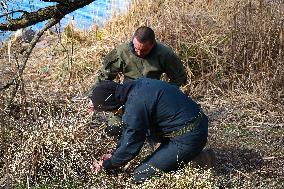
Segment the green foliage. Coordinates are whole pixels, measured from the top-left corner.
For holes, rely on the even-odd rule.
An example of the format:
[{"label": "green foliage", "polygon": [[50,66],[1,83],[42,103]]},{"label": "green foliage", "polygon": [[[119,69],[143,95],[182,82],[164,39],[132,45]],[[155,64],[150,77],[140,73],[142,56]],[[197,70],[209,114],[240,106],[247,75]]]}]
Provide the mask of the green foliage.
[{"label": "green foliage", "polygon": [[68,43],[80,43],[86,41],[86,39],[79,30],[75,29],[75,27],[72,23],[68,25],[64,28],[65,39],[67,42]]},{"label": "green foliage", "polygon": [[42,73],[49,73],[50,69],[49,65],[42,67],[41,70]]},{"label": "green foliage", "polygon": [[108,35],[108,31],[104,29],[99,29],[101,30],[96,30],[95,33],[95,37],[96,35],[95,39],[98,40],[102,40]]}]

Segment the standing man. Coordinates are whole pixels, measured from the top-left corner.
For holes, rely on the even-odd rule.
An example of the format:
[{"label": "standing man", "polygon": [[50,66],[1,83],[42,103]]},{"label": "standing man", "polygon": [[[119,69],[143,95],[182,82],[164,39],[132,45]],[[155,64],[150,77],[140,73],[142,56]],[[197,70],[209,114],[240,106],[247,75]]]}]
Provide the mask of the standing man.
[{"label": "standing man", "polygon": [[[114,80],[119,74],[123,74],[124,81],[134,80],[142,76],[149,78],[156,79],[160,79],[162,74],[165,73],[168,78],[170,83],[179,86],[185,84],[186,80],[186,74],[182,63],[180,60],[170,47],[162,43],[156,41],[154,32],[151,28],[144,26],[137,28],[134,34],[133,38],[130,42],[119,45],[108,54],[106,56],[103,62],[103,67],[99,71],[94,84],[92,86],[88,96],[91,97],[91,93],[96,86],[101,82],[105,80]],[[117,135],[117,130],[115,125],[120,125],[122,119],[114,115],[108,122],[109,127],[105,130],[111,135]],[[89,106],[92,108],[92,104],[90,102]]]},{"label": "standing man", "polygon": [[207,141],[208,131],[208,121],[207,117],[199,106],[190,98],[183,93],[176,87],[165,82],[147,78],[142,78],[120,84],[111,81],[106,81],[102,82],[93,90],[91,98],[95,110],[104,111],[118,112],[118,110],[125,109],[122,118],[125,126],[121,138],[112,154],[105,154],[100,161],[94,163],[93,167],[96,171],[116,169],[124,165],[138,155],[146,139],[150,136],[161,144],[157,149],[138,166],[134,172],[134,179],[136,183],[141,183],[159,171],[168,172],[177,170],[179,166],[190,161],[200,153],[204,147]]}]

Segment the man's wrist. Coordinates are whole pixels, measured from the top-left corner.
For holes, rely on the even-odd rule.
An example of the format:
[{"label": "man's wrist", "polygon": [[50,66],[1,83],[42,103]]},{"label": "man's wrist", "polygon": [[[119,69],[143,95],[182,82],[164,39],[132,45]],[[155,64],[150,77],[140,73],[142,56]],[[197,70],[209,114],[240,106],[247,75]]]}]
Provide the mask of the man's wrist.
[{"label": "man's wrist", "polygon": [[107,169],[112,169],[113,167],[113,166],[110,159],[106,159],[108,160],[103,161],[102,167],[104,168],[102,169],[109,170]]}]

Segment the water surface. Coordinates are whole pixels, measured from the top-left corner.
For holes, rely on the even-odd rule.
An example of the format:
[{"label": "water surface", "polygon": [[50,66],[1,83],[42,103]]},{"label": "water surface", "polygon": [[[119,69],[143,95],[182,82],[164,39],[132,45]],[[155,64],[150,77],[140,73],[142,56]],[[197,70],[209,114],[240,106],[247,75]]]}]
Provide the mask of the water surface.
[{"label": "water surface", "polygon": [[[110,18],[111,12],[113,10],[120,12],[124,12],[129,5],[131,0],[97,0],[92,3],[65,16],[60,22],[61,29],[62,28],[72,21],[76,27],[84,30],[88,30],[95,23],[99,25],[99,26]],[[7,2],[8,11],[18,10],[33,11],[55,4],[56,3],[50,3],[39,0],[11,0]],[[0,31],[0,42],[6,39],[12,32],[4,32]],[[46,22],[46,20],[31,27],[35,30],[37,30],[43,27]],[[17,18],[22,14],[16,13],[10,16],[14,17],[12,18]],[[5,22],[6,17],[0,17],[0,23]],[[4,15],[4,12],[1,5],[0,11],[0,15]]]}]

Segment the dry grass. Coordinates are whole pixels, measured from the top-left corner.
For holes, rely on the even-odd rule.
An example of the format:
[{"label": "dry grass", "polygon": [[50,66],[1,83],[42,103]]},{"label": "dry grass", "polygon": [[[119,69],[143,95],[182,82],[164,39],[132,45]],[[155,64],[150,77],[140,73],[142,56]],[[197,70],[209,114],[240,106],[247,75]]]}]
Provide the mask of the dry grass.
[{"label": "dry grass", "polygon": [[[70,26],[61,34],[54,33],[47,35],[37,46],[28,62],[28,66],[18,93],[11,106],[7,106],[12,93],[12,89],[1,91],[0,100],[1,104],[0,121],[1,125],[0,142],[0,187],[7,188],[149,188],[157,187],[162,188],[283,188],[284,176],[283,97],[284,70],[283,63],[283,11],[278,4],[262,0],[221,1],[217,0],[173,1],[146,1],[135,1],[126,15],[117,16],[101,29],[94,25],[92,32],[79,31]],[[136,28],[144,23],[155,30],[158,39],[170,45],[179,54],[187,69],[188,77],[187,85],[183,87],[184,91],[195,98],[202,106],[210,119],[210,133],[208,145],[217,152],[218,164],[214,171],[193,168],[189,166],[174,174],[165,174],[148,182],[141,186],[135,186],[131,181],[131,173],[140,160],[151,152],[146,146],[142,152],[127,169],[113,176],[103,173],[96,175],[89,168],[93,161],[108,150],[114,148],[115,141],[106,137],[103,130],[107,115],[103,114],[96,114],[95,119],[87,112],[85,94],[93,81],[102,59],[115,45],[129,39]],[[7,49],[5,45],[1,50],[1,65],[8,65],[9,73],[2,78],[3,83],[17,68],[15,58],[8,64]],[[18,50],[15,44],[12,48],[12,54]],[[20,60],[20,54],[16,54]]]}]

